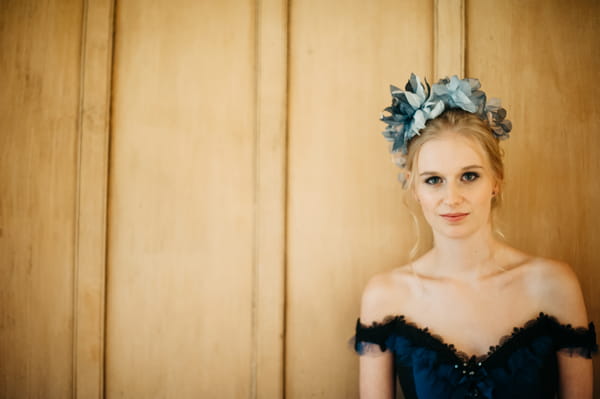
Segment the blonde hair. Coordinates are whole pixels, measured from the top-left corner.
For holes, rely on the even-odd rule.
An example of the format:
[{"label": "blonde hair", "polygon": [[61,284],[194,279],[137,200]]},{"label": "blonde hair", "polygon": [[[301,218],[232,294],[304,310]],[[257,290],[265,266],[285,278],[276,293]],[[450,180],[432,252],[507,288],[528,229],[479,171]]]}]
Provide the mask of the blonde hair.
[{"label": "blonde hair", "polygon": [[[413,138],[408,145],[408,153],[406,157],[405,169],[410,173],[406,185],[408,191],[413,192],[414,188],[416,167],[420,150],[425,143],[438,137],[442,134],[450,131],[472,140],[478,144],[487,158],[494,178],[498,188],[496,194],[492,199],[492,210],[499,208],[501,201],[502,185],[504,181],[504,175],[503,152],[499,145],[499,140],[492,132],[487,122],[481,119],[476,115],[460,109],[450,109],[445,111],[436,118],[428,121],[425,127],[421,130],[419,135]],[[410,258],[414,260],[421,244],[422,227],[419,219],[409,205],[405,202],[415,222],[417,237],[417,242],[410,253]],[[498,235],[503,236],[499,230],[494,230]],[[493,212],[491,216],[493,222]]]}]

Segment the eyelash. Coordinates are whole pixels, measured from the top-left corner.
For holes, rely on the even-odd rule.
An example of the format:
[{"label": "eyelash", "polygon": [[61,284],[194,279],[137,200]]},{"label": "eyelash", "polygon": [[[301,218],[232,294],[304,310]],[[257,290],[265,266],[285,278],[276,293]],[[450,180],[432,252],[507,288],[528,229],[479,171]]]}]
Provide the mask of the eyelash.
[{"label": "eyelash", "polygon": [[[480,177],[478,173],[474,172],[466,172],[461,176],[461,180],[468,183],[476,180]],[[431,185],[435,185],[439,184],[442,180],[443,179],[438,176],[431,176],[424,180],[425,184]]]},{"label": "eyelash", "polygon": [[471,178],[464,180],[470,182],[477,180],[480,177],[478,173],[474,172],[465,172],[462,177],[470,176]]},{"label": "eyelash", "polygon": [[[439,183],[441,179],[440,177],[436,176],[431,176],[424,180],[425,184],[431,185],[435,185]],[[436,180],[435,182],[432,180]]]}]

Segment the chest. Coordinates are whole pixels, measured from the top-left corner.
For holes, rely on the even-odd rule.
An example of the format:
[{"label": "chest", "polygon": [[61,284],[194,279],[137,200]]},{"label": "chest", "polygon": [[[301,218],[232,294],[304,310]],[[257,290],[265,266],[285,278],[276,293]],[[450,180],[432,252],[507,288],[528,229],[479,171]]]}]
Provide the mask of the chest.
[{"label": "chest", "polygon": [[535,299],[528,295],[526,291],[517,286],[501,286],[493,285],[476,287],[451,285],[440,285],[430,284],[424,291],[422,295],[415,297],[405,314],[419,326],[428,329],[431,333],[440,337],[444,342],[454,345],[457,350],[469,355],[484,355],[489,351],[490,347],[498,345],[504,337],[511,334],[514,326],[519,326],[528,321],[540,311],[539,305]]}]

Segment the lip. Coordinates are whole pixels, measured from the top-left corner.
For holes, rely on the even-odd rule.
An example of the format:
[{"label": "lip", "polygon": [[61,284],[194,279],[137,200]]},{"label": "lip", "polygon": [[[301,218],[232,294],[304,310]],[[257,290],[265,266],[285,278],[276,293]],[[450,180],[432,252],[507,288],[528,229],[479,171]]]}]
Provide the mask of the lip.
[{"label": "lip", "polygon": [[469,213],[449,213],[447,214],[443,214],[439,215],[441,216],[446,220],[452,222],[457,222],[463,220],[467,215],[468,217]]}]

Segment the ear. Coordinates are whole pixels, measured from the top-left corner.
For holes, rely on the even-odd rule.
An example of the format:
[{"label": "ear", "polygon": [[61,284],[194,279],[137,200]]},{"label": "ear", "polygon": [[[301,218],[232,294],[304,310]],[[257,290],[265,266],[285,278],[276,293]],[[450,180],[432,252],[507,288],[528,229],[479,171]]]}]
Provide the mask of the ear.
[{"label": "ear", "polygon": [[493,188],[492,193],[492,197],[494,197],[498,195],[500,191],[500,184],[499,182],[495,182]]}]

